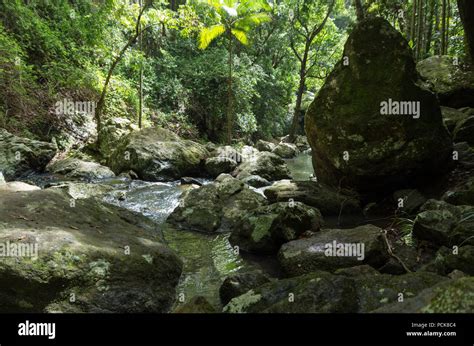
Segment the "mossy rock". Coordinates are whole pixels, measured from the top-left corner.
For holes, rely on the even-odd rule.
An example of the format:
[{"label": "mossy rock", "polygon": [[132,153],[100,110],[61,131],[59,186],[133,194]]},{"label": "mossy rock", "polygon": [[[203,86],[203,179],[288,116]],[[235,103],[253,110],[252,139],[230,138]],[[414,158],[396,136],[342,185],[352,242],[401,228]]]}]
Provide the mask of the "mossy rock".
[{"label": "mossy rock", "polygon": [[94,199],[75,200],[59,189],[48,189],[36,191],[0,194],[0,244],[9,242],[18,245],[38,245],[36,256],[12,257],[1,257],[0,262],[0,311],[5,312],[168,312],[175,298],[175,289],[181,273],[182,263],[175,253],[163,244],[155,224],[145,217],[114,206],[103,204]]},{"label": "mossy rock", "polygon": [[[410,48],[403,36],[385,20],[380,18],[369,18],[357,24],[346,42],[342,59],[336,66],[329,76],[306,114],[305,123],[306,134],[311,145],[315,172],[319,180],[334,186],[341,186],[351,187],[364,192],[371,192],[399,187],[408,180],[424,179],[436,172],[440,173],[446,169],[450,161],[452,150],[451,137],[442,122],[440,107],[435,95],[421,85]],[[420,107],[419,114],[393,115],[381,115],[381,104],[390,100],[401,102],[416,102]]]}]

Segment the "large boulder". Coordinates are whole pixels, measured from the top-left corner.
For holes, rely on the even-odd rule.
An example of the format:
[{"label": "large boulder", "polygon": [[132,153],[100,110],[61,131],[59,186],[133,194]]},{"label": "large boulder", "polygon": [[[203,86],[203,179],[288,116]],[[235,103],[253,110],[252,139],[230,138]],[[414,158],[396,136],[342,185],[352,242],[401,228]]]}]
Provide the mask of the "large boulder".
[{"label": "large boulder", "polygon": [[276,145],[274,143],[262,140],[258,140],[256,144],[256,148],[260,151],[266,151],[271,152],[275,149]]},{"label": "large boulder", "polygon": [[459,110],[448,107],[441,107],[441,109],[443,120],[444,123],[451,134],[453,133],[457,125],[462,121],[468,117],[465,113]]},{"label": "large boulder", "polygon": [[439,245],[451,246],[463,244],[469,244],[474,245],[474,206],[456,206],[442,201],[428,200],[422,207],[420,212],[415,219],[413,229],[413,236],[421,240],[425,240],[433,243]]},{"label": "large boulder", "polygon": [[370,225],[366,225],[351,229],[340,229],[322,230],[311,237],[295,240],[282,245],[278,255],[279,261],[284,272],[289,276],[296,276],[318,270],[328,271],[332,272],[338,269],[343,268],[357,266],[363,264],[368,264],[376,268],[380,267],[386,262],[389,257],[382,237],[382,230],[376,226]]},{"label": "large boulder", "polygon": [[244,158],[242,163],[236,168],[232,174],[234,176],[238,179],[242,179],[254,175],[258,175],[263,178],[272,181],[291,178],[290,172],[283,159],[273,153],[267,152],[257,152]]},{"label": "large boulder", "polygon": [[437,93],[440,103],[444,106],[455,108],[468,107],[474,107],[474,72],[466,70],[462,70],[460,66],[452,57],[446,56],[433,56],[419,62],[418,61],[417,68],[422,78],[431,83],[433,91]]},{"label": "large boulder", "polygon": [[280,202],[297,201],[319,209],[323,215],[329,215],[352,214],[361,212],[360,204],[356,196],[345,191],[338,191],[326,185],[312,181],[298,181],[282,180],[276,182],[264,191],[264,194],[271,203]]},{"label": "large boulder", "polygon": [[89,162],[74,158],[66,158],[64,159],[58,160],[49,164],[46,169],[49,172],[56,174],[61,175],[67,178],[88,180],[110,178],[116,176],[109,168],[94,162]]},{"label": "large boulder", "polygon": [[472,115],[461,121],[457,124],[453,132],[454,140],[456,142],[466,142],[470,144],[472,146],[474,146],[474,115]]},{"label": "large boulder", "polygon": [[219,292],[221,302],[225,305],[232,299],[243,294],[252,289],[263,285],[271,280],[262,272],[258,270],[251,271],[242,273],[238,273],[230,276],[225,279],[220,287]]},{"label": "large boulder", "polygon": [[358,308],[357,298],[355,288],[352,280],[343,276],[338,276],[323,272],[315,272],[303,276],[271,282],[251,290],[240,296],[233,298],[224,308],[224,312],[233,313],[332,313],[356,312]]},{"label": "large boulder", "polygon": [[264,197],[260,194],[252,190],[242,182],[229,175],[223,174],[218,177],[214,183],[208,184],[195,189],[186,191],[182,198],[181,202],[169,216],[167,222],[173,225],[177,228],[209,233],[213,233],[219,230],[221,231],[230,230],[240,220],[240,216],[246,212],[257,208],[267,203]]},{"label": "large boulder", "polygon": [[121,139],[116,145],[116,149],[109,158],[108,165],[116,174],[132,170],[138,175],[140,179],[150,181],[163,181],[174,180],[184,176],[202,175],[205,160],[209,155],[208,151],[202,145],[192,141],[182,139],[170,131],[162,128],[147,128],[140,131],[130,133]]},{"label": "large boulder", "polygon": [[103,126],[100,133],[100,151],[104,157],[109,157],[116,148],[119,140],[126,135],[134,131],[138,131],[139,127],[126,118],[115,117],[107,120]]},{"label": "large boulder", "polygon": [[441,171],[450,159],[452,148],[450,136],[443,124],[439,105],[435,95],[420,85],[411,50],[403,36],[385,20],[380,18],[369,18],[360,22],[351,33],[345,46],[342,60],[335,67],[306,114],[305,130],[312,149],[313,163],[316,175],[321,181],[337,186],[341,185],[355,188],[362,191],[374,191],[381,188],[386,189],[418,177],[423,177]]},{"label": "large boulder", "polygon": [[175,298],[175,289],[181,273],[182,262],[167,246],[163,245],[155,224],[145,217],[114,206],[103,204],[94,199],[73,200],[64,192],[56,188],[38,191],[0,194],[0,243],[10,248],[23,249],[22,257],[19,252],[0,259],[0,281],[2,285],[0,297],[0,311],[5,312],[119,312],[123,313],[152,312],[168,312]]},{"label": "large boulder", "polygon": [[442,198],[442,199],[448,203],[456,205],[474,205],[474,177],[470,177],[467,181],[453,188],[446,191]]},{"label": "large boulder", "polygon": [[[397,276],[376,274],[365,271],[350,270],[337,275],[322,271],[317,271],[297,277],[271,282],[250,290],[242,295],[234,298],[224,307],[224,312],[237,313],[248,312],[253,313],[257,312],[296,313],[345,313],[368,312],[398,301],[402,295],[404,299],[412,297],[426,289],[438,284],[447,279],[432,273],[411,273]],[[354,276],[354,272],[359,272]]]},{"label": "large boulder", "polygon": [[407,299],[402,302],[396,302],[379,308],[373,311],[376,313],[462,313],[474,313],[474,277],[465,277],[455,280],[446,280],[434,286],[427,288],[414,297]]},{"label": "large boulder", "polygon": [[299,152],[298,148],[295,144],[280,142],[272,151],[273,153],[281,157],[281,158],[288,159],[295,157]]},{"label": "large boulder", "polygon": [[290,203],[282,202],[261,207],[241,214],[241,220],[234,227],[229,240],[232,245],[237,245],[242,250],[253,253],[264,254],[273,254],[277,253],[281,245],[295,239],[306,231],[310,231],[315,232],[319,231],[323,221],[320,213],[317,209],[305,205],[299,202]]},{"label": "large boulder", "polygon": [[2,172],[6,180],[12,180],[20,176],[33,171],[42,171],[55,155],[57,150],[53,144],[19,137],[12,134],[3,129],[0,129],[0,172]]}]

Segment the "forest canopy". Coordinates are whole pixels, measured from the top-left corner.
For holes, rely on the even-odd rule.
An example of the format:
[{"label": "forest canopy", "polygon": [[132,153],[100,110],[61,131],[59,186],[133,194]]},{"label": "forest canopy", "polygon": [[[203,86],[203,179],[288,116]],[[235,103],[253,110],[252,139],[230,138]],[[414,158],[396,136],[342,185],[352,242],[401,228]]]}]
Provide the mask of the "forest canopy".
[{"label": "forest canopy", "polygon": [[135,0],[0,0],[0,39],[0,126],[14,133],[45,140],[55,139],[59,146],[67,146],[61,139],[62,130],[71,125],[69,120],[56,114],[55,105],[62,100],[95,102],[98,128],[108,119],[116,117],[127,118],[138,126],[163,125],[188,138],[227,142],[234,138],[245,140],[265,139],[302,132],[302,115],[341,56],[347,36],[358,19],[365,16],[381,16],[388,20],[408,40],[417,61],[435,55],[450,55],[461,63],[468,62],[469,33],[465,34],[457,1],[451,0],[272,0]]}]

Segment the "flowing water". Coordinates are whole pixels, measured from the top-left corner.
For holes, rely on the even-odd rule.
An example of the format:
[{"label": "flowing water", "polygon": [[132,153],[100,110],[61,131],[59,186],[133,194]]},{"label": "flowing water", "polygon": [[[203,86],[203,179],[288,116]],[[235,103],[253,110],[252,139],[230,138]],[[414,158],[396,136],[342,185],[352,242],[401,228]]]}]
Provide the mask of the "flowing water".
[{"label": "flowing water", "polygon": [[311,154],[308,152],[303,152],[298,155],[294,158],[285,160],[287,165],[294,180],[308,180],[314,172]]},{"label": "flowing water", "polygon": [[[156,183],[118,178],[93,182],[98,184],[111,186],[112,190],[102,196],[105,202],[122,207],[141,214],[155,221],[163,234],[165,243],[173,249],[183,261],[184,265],[182,275],[177,288],[178,298],[184,294],[185,301],[197,295],[204,296],[213,305],[219,309],[221,305],[219,297],[219,288],[223,280],[233,273],[251,270],[258,268],[273,276],[279,276],[275,258],[247,255],[237,255],[228,240],[229,233],[215,234],[211,235],[188,231],[177,230],[165,224],[166,219],[169,215],[178,205],[183,192],[192,187],[188,185],[181,185],[177,182],[167,183]],[[310,154],[303,154],[286,161],[294,179],[307,180],[313,171]],[[32,175],[24,180],[42,187],[46,187],[65,182],[49,174]]]}]

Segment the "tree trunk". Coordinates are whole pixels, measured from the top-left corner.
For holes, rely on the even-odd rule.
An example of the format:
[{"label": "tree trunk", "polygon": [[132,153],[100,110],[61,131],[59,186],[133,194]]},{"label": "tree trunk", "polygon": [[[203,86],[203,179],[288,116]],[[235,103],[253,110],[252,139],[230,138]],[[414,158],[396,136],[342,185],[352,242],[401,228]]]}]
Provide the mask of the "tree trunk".
[{"label": "tree trunk", "polygon": [[299,126],[301,111],[302,100],[306,82],[306,71],[309,53],[310,48],[312,43],[307,40],[305,46],[305,50],[303,58],[301,62],[300,69],[299,77],[300,77],[299,85],[297,93],[297,98],[294,112],[293,116],[292,125],[290,130],[290,134],[289,138],[290,142],[294,141],[299,130]]},{"label": "tree trunk", "polygon": [[412,11],[412,15],[410,27],[410,39],[412,42],[414,46],[415,44],[416,26],[416,19],[417,5],[417,1],[419,0],[413,0]]},{"label": "tree trunk", "polygon": [[[139,105],[138,120],[138,124],[140,129],[142,128],[143,110],[143,63],[144,62],[140,61],[140,67],[139,88]],[[140,34],[139,39],[140,51],[143,55],[143,34],[141,24],[140,22]],[[142,6],[142,0],[140,0],[140,9]]]},{"label": "tree trunk", "polygon": [[446,0],[442,0],[442,5],[441,24],[441,55],[444,55],[446,50],[446,11],[447,7]]},{"label": "tree trunk", "polygon": [[227,117],[227,139],[226,137],[227,144],[231,144],[232,140],[233,126],[233,93],[232,86],[233,64],[233,54],[232,35],[229,30],[229,64],[228,87],[228,94]]},{"label": "tree trunk", "polygon": [[468,48],[467,52],[468,54],[468,60],[471,64],[471,66],[474,66],[474,0],[457,0],[459,10],[464,29],[465,40]]},{"label": "tree trunk", "polygon": [[445,36],[446,34],[445,43],[445,50],[444,54],[446,55],[448,54],[450,33],[449,31],[450,23],[451,9],[451,5],[450,0],[447,0],[447,6],[446,10],[447,14],[446,17],[446,21]]},{"label": "tree trunk", "polygon": [[365,13],[363,5],[361,0],[354,0],[356,12],[357,17],[358,21],[362,21],[365,17]]},{"label": "tree trunk", "polygon": [[430,52],[431,48],[432,39],[433,27],[433,22],[435,10],[435,0],[430,0],[429,4],[428,2],[429,8],[429,14],[427,24],[427,32],[425,44],[425,54],[428,56]]}]

